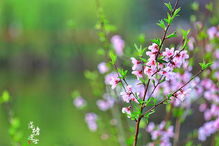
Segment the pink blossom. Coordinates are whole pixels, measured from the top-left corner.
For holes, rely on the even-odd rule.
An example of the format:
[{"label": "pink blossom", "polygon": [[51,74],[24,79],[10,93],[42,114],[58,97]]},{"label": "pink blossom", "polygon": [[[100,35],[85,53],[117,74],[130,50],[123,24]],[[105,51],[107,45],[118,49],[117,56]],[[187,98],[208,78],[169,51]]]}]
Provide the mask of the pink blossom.
[{"label": "pink blossom", "polygon": [[132,70],[138,70],[136,71],[142,70],[142,68],[141,61],[139,61],[133,57],[131,58],[133,65]]},{"label": "pink blossom", "polygon": [[118,74],[115,72],[114,72],[107,74],[105,77],[105,83],[106,85],[110,85],[110,83],[113,77],[116,78],[118,77]]},{"label": "pink blossom", "polygon": [[207,32],[210,39],[212,39],[216,36],[217,32],[217,28],[215,27],[216,26],[209,28]]},{"label": "pink blossom", "polygon": [[142,70],[138,70],[140,71],[132,71],[132,75],[133,73],[137,78],[138,79],[143,77],[143,75]]},{"label": "pink blossom", "polygon": [[147,127],[146,130],[148,132],[152,132],[154,130],[155,126],[156,125],[152,122],[150,122]]},{"label": "pink blossom", "polygon": [[152,58],[155,59],[159,49],[158,47],[159,47],[157,44],[153,43],[152,45],[147,48],[151,51],[147,51],[146,54],[148,56],[152,59]]},{"label": "pink blossom", "polygon": [[198,139],[201,141],[205,141],[207,138],[208,137],[213,134],[217,131],[219,130],[218,128],[219,128],[218,126],[219,122],[219,118],[213,121],[210,121],[206,123],[201,127],[199,128],[198,133]]},{"label": "pink blossom", "polygon": [[110,84],[112,87],[110,88],[115,89],[119,82],[121,82],[121,80],[117,77],[112,77],[110,83]]},{"label": "pink blossom", "polygon": [[127,114],[128,118],[130,118],[131,112],[131,107],[123,107],[122,109],[122,113],[123,113]]},{"label": "pink blossom", "polygon": [[111,39],[111,41],[115,50],[115,51],[118,56],[122,56],[123,55],[123,51],[125,44],[121,37],[122,36],[116,35],[114,35]]},{"label": "pink blossom", "polygon": [[188,43],[189,50],[193,50],[194,49],[194,45],[195,41],[194,37],[190,37]]},{"label": "pink blossom", "polygon": [[183,61],[181,62],[184,62],[184,60],[189,58],[189,56],[187,52],[187,50],[182,51],[180,52],[181,58]]},{"label": "pink blossom", "polygon": [[114,100],[112,99],[106,99],[104,100],[97,100],[97,103],[96,103],[99,109],[103,111],[105,111],[113,107],[114,103]]},{"label": "pink blossom", "polygon": [[107,72],[108,72],[109,69],[108,68],[105,62],[101,62],[98,66],[98,69],[101,74],[103,74]]},{"label": "pink blossom", "polygon": [[91,131],[96,131],[98,126],[97,125],[96,121],[97,119],[97,115],[94,113],[87,113],[85,116],[85,120],[88,126]]},{"label": "pink blossom", "polygon": [[144,72],[150,79],[152,76],[155,72],[155,70],[151,68],[146,66],[144,70]]},{"label": "pink blossom", "polygon": [[133,93],[132,90],[132,86],[128,85],[126,88],[126,91],[121,92],[121,94],[123,101],[129,103],[130,101],[134,101],[134,102],[138,103],[137,99],[136,99],[132,93]]},{"label": "pink blossom", "polygon": [[166,48],[165,52],[162,53],[162,55],[168,58],[172,57],[174,54],[174,48],[168,49],[170,48]]},{"label": "pink blossom", "polygon": [[218,60],[219,58],[219,50],[218,48],[215,52],[215,56]]},{"label": "pink blossom", "polygon": [[152,52],[157,53],[159,49],[158,47],[160,47],[155,43],[152,44],[152,45],[147,48]]},{"label": "pink blossom", "polygon": [[83,98],[79,96],[80,97],[76,97],[74,100],[74,105],[78,108],[84,108],[82,107],[86,106],[86,101],[83,99],[85,98]]},{"label": "pink blossom", "polygon": [[147,64],[145,65],[152,67],[150,68],[156,69],[156,60],[154,58],[150,58]]},{"label": "pink blossom", "polygon": [[199,106],[199,110],[200,112],[204,112],[207,108],[207,104],[204,103]]}]

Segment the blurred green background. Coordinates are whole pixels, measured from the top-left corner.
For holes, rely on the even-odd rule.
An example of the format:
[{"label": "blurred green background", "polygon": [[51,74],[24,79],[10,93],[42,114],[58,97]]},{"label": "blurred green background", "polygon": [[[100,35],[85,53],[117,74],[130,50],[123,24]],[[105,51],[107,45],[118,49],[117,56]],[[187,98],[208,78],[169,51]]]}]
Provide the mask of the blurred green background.
[{"label": "blurred green background", "polygon": [[[40,142],[39,145],[46,146],[83,146],[88,145],[92,146],[113,145],[110,141],[107,142],[101,141],[98,134],[89,131],[84,121],[84,115],[76,110],[72,103],[71,92],[75,89],[79,89],[83,96],[87,99],[91,100],[97,97],[92,97],[89,93],[88,86],[83,74],[84,69],[96,70],[96,63],[102,61],[97,56],[96,51],[100,46],[96,32],[94,27],[97,21],[97,13],[95,4],[95,0],[1,0],[0,5],[0,92],[7,90],[11,93],[12,99],[12,108],[16,116],[21,120],[21,128],[24,132],[24,136],[28,136],[27,124],[32,121],[41,128]],[[132,47],[138,35],[142,33],[147,37],[159,36],[160,29],[154,24],[160,19],[164,17],[166,9],[163,5],[164,1],[144,0],[102,0],[101,4],[108,20],[118,28],[118,34],[122,35],[126,42],[126,46]],[[0,146],[6,146],[10,145],[10,137],[7,132],[9,127],[4,107],[0,107]],[[179,4],[183,7],[181,15],[177,20],[174,27],[189,28],[189,18],[191,13],[189,0],[185,0]],[[204,4],[209,1],[198,1]],[[93,108],[96,107],[94,102]]]}]

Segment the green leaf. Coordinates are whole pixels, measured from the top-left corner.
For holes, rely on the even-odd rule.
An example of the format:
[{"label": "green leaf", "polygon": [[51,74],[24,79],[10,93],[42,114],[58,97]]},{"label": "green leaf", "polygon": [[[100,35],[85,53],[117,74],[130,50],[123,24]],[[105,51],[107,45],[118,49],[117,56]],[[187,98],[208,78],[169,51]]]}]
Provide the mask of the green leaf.
[{"label": "green leaf", "polygon": [[159,58],[156,60],[160,63],[169,63],[167,61],[163,60],[163,56],[162,58]]},{"label": "green leaf", "polygon": [[169,39],[170,38],[177,37],[176,32],[174,32],[170,34],[165,38]]},{"label": "green leaf", "polygon": [[145,63],[148,61],[144,58],[141,58],[139,59]]},{"label": "green leaf", "polygon": [[205,7],[208,11],[212,12],[213,10],[213,3],[211,2],[207,4],[206,3]]},{"label": "green leaf", "polygon": [[164,78],[160,81],[160,84],[164,82],[165,80],[166,82],[166,77]]},{"label": "green leaf", "polygon": [[120,78],[122,79],[126,77],[128,70],[126,70],[118,68],[118,71],[121,76]]},{"label": "green leaf", "polygon": [[169,10],[169,11],[173,11],[173,9],[171,3],[170,2],[168,3],[164,3],[165,5]]},{"label": "green leaf", "polygon": [[197,2],[193,2],[191,5],[192,10],[197,11],[199,10],[199,3]]},{"label": "green leaf", "polygon": [[168,12],[167,14],[167,18],[164,19],[164,20],[167,24],[171,24],[174,18],[175,17],[172,17]]},{"label": "green leaf", "polygon": [[189,30],[180,29],[180,31],[184,40],[187,39],[190,32],[190,28]]},{"label": "green leaf", "polygon": [[159,46],[161,45],[161,39],[155,39],[151,40],[151,41]]},{"label": "green leaf", "polygon": [[181,8],[177,8],[174,12],[173,17],[174,18],[178,16],[180,15],[178,15],[181,10]]},{"label": "green leaf", "polygon": [[111,51],[110,50],[109,55],[111,59],[111,63],[114,65],[116,63],[117,57],[113,51]]},{"label": "green leaf", "polygon": [[202,70],[204,70],[211,66],[213,63],[214,62],[209,63],[205,63],[203,60],[203,63],[199,63],[200,67],[201,65]]},{"label": "green leaf", "polygon": [[146,48],[142,48],[141,44],[139,47],[135,44],[134,45],[134,46],[138,53],[138,56],[143,56],[144,52],[145,52]]},{"label": "green leaf", "polygon": [[144,115],[144,116],[147,120],[149,118],[151,114],[155,113],[155,109],[152,110]]},{"label": "green leaf", "polygon": [[166,26],[164,21],[163,20],[159,20],[159,23],[156,24],[162,28],[162,29],[166,29]]},{"label": "green leaf", "polygon": [[9,101],[10,100],[10,96],[8,91],[3,91],[2,95],[0,99],[0,104],[3,103],[5,103]]},{"label": "green leaf", "polygon": [[169,100],[170,98],[170,97],[174,96],[172,94],[168,94],[167,96]]}]

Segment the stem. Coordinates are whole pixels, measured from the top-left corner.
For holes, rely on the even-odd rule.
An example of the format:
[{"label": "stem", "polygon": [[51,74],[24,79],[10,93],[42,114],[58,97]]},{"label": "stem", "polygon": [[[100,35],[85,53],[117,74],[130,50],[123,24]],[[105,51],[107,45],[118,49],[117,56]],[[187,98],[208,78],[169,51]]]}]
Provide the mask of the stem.
[{"label": "stem", "polygon": [[177,146],[179,141],[180,129],[181,123],[179,119],[179,118],[176,119],[175,128],[175,132],[174,139],[173,146]]},{"label": "stem", "polygon": [[136,123],[135,129],[136,129],[134,140],[133,146],[137,146],[138,136],[139,132],[139,128],[140,122],[142,118],[143,117],[139,117]]}]

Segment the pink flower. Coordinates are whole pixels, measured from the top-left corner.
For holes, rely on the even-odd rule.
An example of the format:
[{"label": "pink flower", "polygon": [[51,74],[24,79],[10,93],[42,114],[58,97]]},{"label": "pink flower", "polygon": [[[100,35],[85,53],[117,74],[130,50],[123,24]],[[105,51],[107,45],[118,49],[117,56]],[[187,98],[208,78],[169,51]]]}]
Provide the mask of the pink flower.
[{"label": "pink flower", "polygon": [[204,112],[207,108],[207,104],[204,103],[199,106],[199,110],[200,112]]},{"label": "pink flower", "polygon": [[146,130],[146,131],[150,133],[154,130],[155,126],[156,125],[152,122],[150,122],[147,127]]},{"label": "pink flower", "polygon": [[147,51],[146,54],[148,56],[151,58],[155,59],[155,58],[157,54],[159,49],[157,44],[153,43],[152,45],[147,48],[151,51]]},{"label": "pink flower", "polygon": [[136,60],[133,56],[131,59],[133,64],[132,70],[138,70],[136,71],[141,70],[142,70],[142,66],[140,61]]},{"label": "pink flower", "polygon": [[137,78],[138,79],[143,77],[143,75],[142,70],[138,70],[140,71],[132,71],[132,75],[133,73]]},{"label": "pink flower", "polygon": [[193,50],[194,48],[195,39],[192,37],[190,37],[188,43],[189,50]]},{"label": "pink flower", "polygon": [[76,97],[74,100],[74,105],[78,108],[84,108],[82,107],[86,106],[86,101],[83,99],[85,98],[83,98],[79,96],[80,97]]},{"label": "pink flower", "polygon": [[158,47],[159,47],[157,44],[153,43],[152,45],[148,47],[149,50],[154,53],[157,53],[159,49]]},{"label": "pink flower", "polygon": [[152,76],[155,72],[155,70],[151,68],[146,66],[144,70],[144,72],[150,79]]},{"label": "pink flower", "polygon": [[150,58],[147,64],[145,65],[152,67],[150,68],[156,69],[156,60],[154,58]]},{"label": "pink flower", "polygon": [[215,51],[215,56],[218,60],[219,59],[219,49]]},{"label": "pink flower", "polygon": [[115,72],[114,72],[107,74],[105,77],[105,83],[106,85],[110,85],[110,83],[113,77],[117,78],[118,76],[119,75]]},{"label": "pink flower", "polygon": [[127,114],[128,118],[130,118],[131,112],[131,107],[123,107],[122,109],[122,113],[123,113]]},{"label": "pink flower", "polygon": [[111,39],[111,41],[115,50],[115,51],[118,56],[122,56],[123,55],[123,51],[125,44],[121,37],[122,36],[116,35],[114,35]]},{"label": "pink flower", "polygon": [[97,100],[96,105],[97,103],[98,108],[103,111],[105,111],[113,107],[114,103],[114,99],[111,97],[105,97],[105,99],[103,100]]},{"label": "pink flower", "polygon": [[169,67],[167,67],[165,68],[159,72],[159,74],[165,76],[166,77],[166,81],[167,80],[173,79],[176,75],[177,74],[171,71],[173,70]]},{"label": "pink flower", "polygon": [[121,80],[117,77],[112,77],[110,83],[110,84],[112,87],[110,88],[115,89],[119,82],[121,82]]},{"label": "pink flower", "polygon": [[[180,53],[182,61],[183,59],[184,60],[189,58],[189,56],[187,52],[187,50],[182,51]],[[185,61],[183,61],[183,62],[184,62]]]},{"label": "pink flower", "polygon": [[109,69],[108,68],[105,62],[101,62],[98,66],[98,69],[101,74],[103,74],[107,72],[108,72]]},{"label": "pink flower", "polygon": [[212,39],[216,36],[217,32],[217,28],[215,27],[216,26],[209,28],[207,32],[210,39]]},{"label": "pink flower", "polygon": [[98,126],[97,125],[96,121],[97,119],[97,115],[94,113],[87,113],[85,116],[85,120],[87,124],[89,129],[92,131],[96,131]]},{"label": "pink flower", "polygon": [[168,49],[170,48],[166,48],[165,52],[162,53],[162,55],[168,58],[172,57],[174,54],[174,48]]},{"label": "pink flower", "polygon": [[134,101],[134,102],[138,103],[137,99],[136,99],[132,93],[133,93],[132,90],[132,86],[128,85],[126,88],[126,91],[122,92],[121,93],[121,94],[123,101],[129,103],[130,101]]}]

